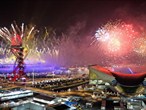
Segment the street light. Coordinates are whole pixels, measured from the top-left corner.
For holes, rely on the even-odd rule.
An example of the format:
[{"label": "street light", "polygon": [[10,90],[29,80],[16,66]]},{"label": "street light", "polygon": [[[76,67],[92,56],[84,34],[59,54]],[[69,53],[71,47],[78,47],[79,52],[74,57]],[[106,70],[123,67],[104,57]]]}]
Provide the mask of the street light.
[{"label": "street light", "polygon": [[33,80],[32,78],[33,82],[33,86],[34,84],[34,80],[35,82],[34,77],[34,68],[33,70],[33,75],[32,73],[33,77],[32,75]]}]

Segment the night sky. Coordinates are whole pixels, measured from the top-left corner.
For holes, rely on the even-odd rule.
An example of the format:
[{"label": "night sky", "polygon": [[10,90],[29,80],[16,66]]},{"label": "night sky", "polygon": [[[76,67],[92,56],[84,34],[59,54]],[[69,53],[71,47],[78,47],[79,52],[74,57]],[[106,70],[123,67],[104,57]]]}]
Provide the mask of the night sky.
[{"label": "night sky", "polygon": [[[97,46],[90,46],[91,42],[93,42],[91,38],[95,36],[96,31],[109,22],[120,20],[127,24],[131,24],[138,33],[146,32],[146,0],[5,0],[0,2],[0,27],[6,27],[10,30],[10,24],[15,22],[20,26],[22,22],[26,25],[33,24],[33,26],[36,25],[35,29],[40,30],[35,36],[39,36],[38,39],[44,38],[42,32],[46,32],[44,27],[51,28],[56,31],[50,31],[56,33],[51,35],[54,37],[61,38],[65,37],[62,35],[64,35],[70,38],[68,42],[62,40],[64,46],[60,46],[62,54],[61,60],[68,65],[81,64],[97,64],[95,63],[104,64],[117,63],[121,62],[142,64],[146,62],[145,52],[143,58],[138,54],[134,52],[132,46],[132,52],[128,50],[126,51],[127,57],[124,53],[124,55],[115,56],[114,52],[106,52],[107,48],[106,49],[108,41],[105,45],[101,45],[101,42],[99,41]],[[43,46],[41,40],[38,40],[38,46]],[[124,41],[129,40],[129,35],[128,38],[123,40],[121,44],[125,45]],[[130,48],[135,42],[129,43],[129,41],[126,45],[130,44]],[[116,48],[117,43],[114,45],[112,46]],[[114,44],[114,40],[113,42],[110,44]],[[50,42],[46,45],[48,46]],[[145,50],[146,53],[146,47]],[[126,31],[121,31],[124,32]]]},{"label": "night sky", "polygon": [[26,24],[32,23],[36,25],[41,27],[45,26],[49,26],[61,31],[65,31],[69,26],[73,25],[77,22],[86,22],[85,31],[89,32],[96,29],[100,26],[106,23],[107,21],[121,19],[125,21],[132,21],[139,20],[139,17],[144,16],[145,16],[146,8],[146,2],[145,2],[141,0],[3,0],[0,4],[0,27],[7,26],[5,27],[10,26],[10,24],[15,20],[18,24],[23,22]]}]

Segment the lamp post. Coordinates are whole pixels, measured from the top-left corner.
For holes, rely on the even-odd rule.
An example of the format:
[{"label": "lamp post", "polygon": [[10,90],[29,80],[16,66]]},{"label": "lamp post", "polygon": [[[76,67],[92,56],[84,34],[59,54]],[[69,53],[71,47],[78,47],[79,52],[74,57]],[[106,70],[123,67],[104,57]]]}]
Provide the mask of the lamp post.
[{"label": "lamp post", "polygon": [[32,73],[33,77],[32,75],[33,80],[32,78],[33,82],[32,80],[34,86],[35,79],[33,78],[35,78],[34,75],[34,68],[33,70],[33,75]]}]

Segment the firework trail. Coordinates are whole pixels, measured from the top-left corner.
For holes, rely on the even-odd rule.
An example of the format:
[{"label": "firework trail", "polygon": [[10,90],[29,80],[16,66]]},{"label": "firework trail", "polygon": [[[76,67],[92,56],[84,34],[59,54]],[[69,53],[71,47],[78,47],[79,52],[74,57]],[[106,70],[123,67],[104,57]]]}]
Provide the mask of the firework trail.
[{"label": "firework trail", "polygon": [[[146,46],[145,40],[146,42],[145,36],[141,37],[140,33],[136,30],[132,24],[128,24],[120,21],[115,21],[117,22],[109,22],[101,27],[96,31],[95,36],[94,38],[90,36],[86,39],[85,38],[80,40],[79,42],[78,38],[83,38],[78,35],[79,31],[76,30],[78,30],[78,24],[76,28],[74,30],[72,25],[71,30],[66,34],[63,34],[59,37],[52,28],[47,27],[39,29],[40,30],[36,29],[34,25],[28,25],[28,26],[23,24],[19,27],[15,24],[11,25],[11,29],[3,28],[0,30],[0,34],[4,40],[3,47],[4,47],[5,42],[10,45],[10,40],[11,40],[13,36],[18,34],[20,35],[22,39],[23,45],[25,47],[24,52],[28,53],[26,60],[25,59],[26,64],[35,64],[39,62],[44,63],[46,63],[50,65],[59,65],[64,66],[79,65],[83,65],[96,64],[105,65],[124,64],[132,62],[139,62],[141,57],[138,56],[145,56],[146,50]],[[11,52],[7,50],[8,51],[5,57],[4,63],[9,63],[14,62],[14,57],[11,53]],[[142,62],[146,61],[142,59],[141,58],[141,62],[144,61]],[[3,49],[3,50],[0,50],[2,52],[4,51],[4,48]],[[133,61],[133,59],[136,59],[136,61]],[[20,39],[15,39],[18,40]]]},{"label": "firework trail", "polygon": [[[24,36],[28,37],[30,36],[34,28],[33,26],[30,30],[31,31],[28,31],[29,34],[26,36],[27,35],[24,35],[28,33],[26,32],[24,32],[24,23],[21,24],[23,25],[19,28],[15,22],[15,26],[14,24],[11,24],[11,25],[10,29],[9,29],[5,27],[0,29],[0,36],[3,40],[4,42],[5,40],[5,45],[7,46],[3,47],[4,50],[4,47],[7,51],[8,49],[9,51],[8,50],[6,55],[4,56],[9,57],[11,58],[15,56],[13,55],[11,54],[13,53],[11,53],[9,49],[12,47],[10,46],[15,46],[19,45],[17,46],[22,45],[23,47],[23,42]],[[27,56],[26,54],[23,56]]]},{"label": "firework trail", "polygon": [[23,22],[21,26],[20,29],[16,23],[15,24],[11,24],[11,28],[9,29],[5,27],[0,29],[0,36],[2,37],[3,41],[7,41],[5,43],[5,47],[1,48],[0,52],[3,53],[4,53],[6,46],[8,46],[7,54],[5,56],[4,62],[8,62],[10,63],[14,62],[15,58],[13,54],[9,51],[11,45],[22,45],[24,48],[24,57],[28,52],[28,57],[26,60],[29,62],[27,63],[45,62],[44,56],[45,58],[48,56],[49,56],[53,59],[57,59],[56,58],[58,54],[58,50],[56,48],[60,41],[60,40],[56,38],[56,34],[54,31],[50,30],[50,33],[48,30],[50,29],[45,28],[45,31],[42,31],[40,34],[39,30],[35,29],[35,26],[32,25],[26,26],[25,27]]},{"label": "firework trail", "polygon": [[[24,28],[24,24],[23,22],[21,28],[20,28],[15,24],[16,25],[12,24],[11,23],[11,28],[9,29],[5,27],[0,29],[0,36],[6,41],[7,41],[8,44],[11,44],[12,42],[17,45],[21,45],[23,41],[25,35],[26,39],[28,39],[29,38],[34,28],[33,26],[30,30],[29,32],[27,29],[25,33]],[[19,35],[20,37],[21,38],[18,37]]]}]

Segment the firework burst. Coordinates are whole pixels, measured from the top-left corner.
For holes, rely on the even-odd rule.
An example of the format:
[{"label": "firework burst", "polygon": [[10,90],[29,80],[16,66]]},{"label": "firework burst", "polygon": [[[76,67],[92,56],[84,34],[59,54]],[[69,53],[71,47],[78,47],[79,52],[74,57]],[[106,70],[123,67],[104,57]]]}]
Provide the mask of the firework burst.
[{"label": "firework burst", "polygon": [[8,44],[17,45],[21,45],[23,41],[25,35],[26,39],[28,39],[29,38],[31,34],[34,29],[34,27],[31,28],[30,31],[24,30],[24,23],[21,24],[23,25],[19,28],[17,25],[11,24],[11,28],[9,29],[5,27],[0,29],[0,35],[4,40],[5,38],[5,42],[6,40]]},{"label": "firework burst", "polygon": [[20,28],[15,24],[16,25],[12,24],[11,25],[10,29],[9,29],[5,27],[0,29],[0,35],[5,43],[2,42],[1,45],[5,45],[1,48],[0,49],[0,53],[4,53],[6,47],[8,47],[7,50],[7,54],[5,54],[5,58],[3,60],[4,63],[11,63],[15,61],[13,60],[17,60],[16,59],[12,53],[10,51],[11,45],[22,45],[24,48],[24,56],[28,56],[23,59],[27,58],[26,59],[26,63],[36,63],[40,62],[45,63],[46,58],[52,57],[50,58],[53,59],[52,63],[57,57],[59,52],[57,48],[59,48],[58,45],[60,45],[61,40],[57,39],[56,34],[54,31],[46,27],[40,32],[39,30],[35,29],[35,26],[33,25],[25,26],[23,22]]},{"label": "firework burst", "polygon": [[139,55],[144,57],[145,55],[146,57],[146,37],[140,37],[142,38],[138,38],[134,41],[133,46],[133,50]]},{"label": "firework burst", "polygon": [[114,55],[114,54],[117,55],[123,55],[128,53],[131,52],[131,45],[130,45],[133,41],[133,40],[137,38],[138,34],[134,29],[133,26],[134,25],[128,24],[121,22],[117,21],[119,22],[110,22],[105,25],[97,30],[95,36],[96,39],[95,40],[100,43],[101,47],[105,54]]}]

